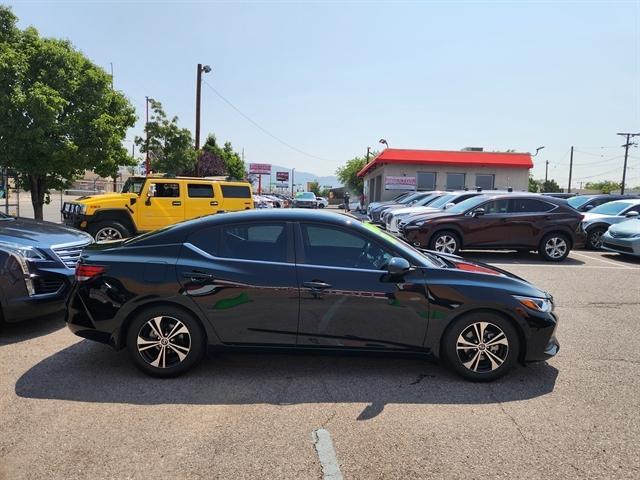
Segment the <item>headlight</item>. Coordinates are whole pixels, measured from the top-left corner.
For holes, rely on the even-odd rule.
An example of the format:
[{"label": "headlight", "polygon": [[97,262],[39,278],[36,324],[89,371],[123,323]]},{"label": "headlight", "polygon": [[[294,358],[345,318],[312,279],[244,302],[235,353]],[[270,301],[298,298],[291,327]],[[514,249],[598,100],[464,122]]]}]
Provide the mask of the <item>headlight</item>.
[{"label": "headlight", "polygon": [[517,296],[513,296],[519,301],[521,305],[531,310],[546,313],[553,311],[554,306],[551,300],[543,298]]},{"label": "headlight", "polygon": [[6,242],[0,242],[0,249],[4,250],[14,257],[20,268],[24,276],[24,280],[29,296],[35,295],[35,290],[31,274],[28,263],[30,261],[39,260],[43,260],[46,258],[38,250],[32,247],[24,246]]}]

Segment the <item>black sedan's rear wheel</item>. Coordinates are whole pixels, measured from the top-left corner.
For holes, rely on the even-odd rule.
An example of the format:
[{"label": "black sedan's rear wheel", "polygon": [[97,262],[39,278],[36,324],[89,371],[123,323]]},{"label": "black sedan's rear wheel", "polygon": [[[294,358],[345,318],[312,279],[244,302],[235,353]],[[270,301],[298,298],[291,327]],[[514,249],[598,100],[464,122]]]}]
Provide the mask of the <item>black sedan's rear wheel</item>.
[{"label": "black sedan's rear wheel", "polygon": [[206,350],[205,336],[199,322],[193,317],[180,309],[168,306],[161,306],[148,309],[136,316],[128,328],[126,341],[129,354],[137,367],[147,374],[158,377],[174,377],[183,373],[195,366],[204,357]]},{"label": "black sedan's rear wheel", "polygon": [[492,381],[508,373],[517,361],[520,347],[519,340],[516,330],[510,321],[496,314],[482,312],[469,314],[458,318],[447,330],[443,338],[442,350],[446,361],[454,371],[464,378],[473,381]]}]

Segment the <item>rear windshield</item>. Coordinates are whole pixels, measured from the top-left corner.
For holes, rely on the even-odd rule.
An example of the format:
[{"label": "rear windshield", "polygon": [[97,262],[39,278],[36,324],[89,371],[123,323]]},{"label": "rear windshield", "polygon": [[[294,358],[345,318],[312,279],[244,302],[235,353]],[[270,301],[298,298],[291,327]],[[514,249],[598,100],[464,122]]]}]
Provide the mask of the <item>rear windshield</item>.
[{"label": "rear windshield", "polygon": [[221,189],[222,191],[223,197],[228,198],[251,198],[251,194],[249,186],[237,185],[221,185]]}]

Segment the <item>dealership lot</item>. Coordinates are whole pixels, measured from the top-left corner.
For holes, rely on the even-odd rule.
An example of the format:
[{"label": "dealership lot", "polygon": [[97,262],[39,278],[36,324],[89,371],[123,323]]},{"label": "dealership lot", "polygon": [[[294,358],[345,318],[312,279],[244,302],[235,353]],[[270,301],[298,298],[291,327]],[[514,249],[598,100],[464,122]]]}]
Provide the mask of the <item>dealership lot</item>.
[{"label": "dealership lot", "polygon": [[291,355],[213,354],[193,373],[178,379],[154,380],[136,371],[122,352],[72,336],[59,317],[12,326],[0,334],[0,478],[260,478],[321,478],[323,473],[312,435],[318,428],[329,431],[343,478],[637,478],[640,474],[640,386],[638,357],[640,305],[640,261],[627,260],[615,255],[575,250],[561,265],[542,262],[537,255],[496,252],[465,255],[507,269],[554,294],[560,319],[558,334],[562,347],[559,355],[547,363],[520,367],[507,377],[490,384],[473,384],[459,379],[443,367],[413,358]]}]

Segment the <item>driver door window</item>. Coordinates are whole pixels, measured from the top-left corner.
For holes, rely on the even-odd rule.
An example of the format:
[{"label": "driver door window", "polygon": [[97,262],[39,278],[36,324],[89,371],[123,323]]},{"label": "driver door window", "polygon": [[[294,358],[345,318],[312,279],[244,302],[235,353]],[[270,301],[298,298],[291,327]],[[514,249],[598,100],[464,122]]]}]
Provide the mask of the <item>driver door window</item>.
[{"label": "driver door window", "polygon": [[349,268],[376,270],[380,270],[384,268],[393,255],[371,240],[359,235],[337,228],[315,225],[302,225],[302,229],[305,263],[311,265],[331,266]]},{"label": "driver door window", "polygon": [[497,200],[486,203],[482,207],[486,214],[505,214],[508,212],[509,200]]}]

